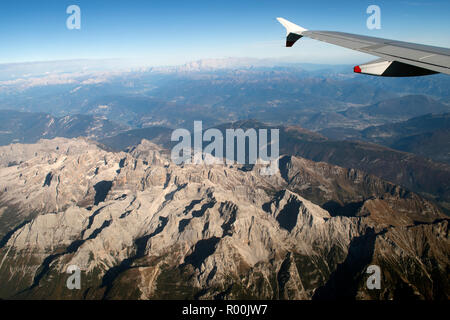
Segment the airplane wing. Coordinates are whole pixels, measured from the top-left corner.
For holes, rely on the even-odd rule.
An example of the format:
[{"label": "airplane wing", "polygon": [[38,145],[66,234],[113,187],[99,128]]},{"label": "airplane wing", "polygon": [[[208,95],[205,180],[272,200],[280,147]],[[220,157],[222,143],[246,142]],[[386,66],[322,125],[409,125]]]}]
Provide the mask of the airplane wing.
[{"label": "airplane wing", "polygon": [[355,67],[353,72],[381,76],[399,77],[429,75],[430,74],[441,73],[450,74],[450,49],[379,38],[352,34],[340,32],[324,31],[312,31],[308,30],[282,18],[276,18],[287,29],[286,47],[292,47],[296,41],[303,37],[307,37],[376,56],[381,58]]}]

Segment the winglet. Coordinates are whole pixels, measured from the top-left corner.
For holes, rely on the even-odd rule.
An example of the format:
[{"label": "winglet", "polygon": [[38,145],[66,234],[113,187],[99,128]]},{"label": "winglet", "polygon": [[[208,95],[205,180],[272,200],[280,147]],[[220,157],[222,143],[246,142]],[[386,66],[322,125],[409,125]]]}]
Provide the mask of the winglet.
[{"label": "winglet", "polygon": [[286,28],[287,34],[286,43],[286,47],[292,47],[296,41],[300,39],[302,37],[302,33],[308,30],[295,24],[283,18],[279,17],[276,19]]}]

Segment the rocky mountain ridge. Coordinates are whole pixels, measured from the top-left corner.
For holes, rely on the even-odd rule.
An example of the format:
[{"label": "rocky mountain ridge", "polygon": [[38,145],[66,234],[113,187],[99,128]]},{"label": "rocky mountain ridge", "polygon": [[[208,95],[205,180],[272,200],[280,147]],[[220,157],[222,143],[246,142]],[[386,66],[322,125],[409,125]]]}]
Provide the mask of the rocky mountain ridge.
[{"label": "rocky mountain ridge", "polygon": [[[295,157],[281,156],[280,172],[272,176],[261,176],[257,165],[250,168],[239,165],[173,165],[161,148],[146,140],[127,152],[110,152],[87,139],[57,139],[43,140],[33,145],[13,145],[0,147],[0,220],[2,228],[0,246],[0,298],[111,299],[171,299],[175,298],[214,299],[256,298],[261,299],[398,299],[408,297],[423,299],[449,299],[448,276],[450,245],[448,235],[448,219],[435,205],[416,194],[358,170],[348,169]],[[382,271],[383,285],[381,290],[369,291],[365,285],[365,270],[369,264],[379,265]],[[78,265],[82,271],[82,290],[68,290],[65,283],[68,265]],[[16,163],[11,163],[10,155],[15,155]]]}]

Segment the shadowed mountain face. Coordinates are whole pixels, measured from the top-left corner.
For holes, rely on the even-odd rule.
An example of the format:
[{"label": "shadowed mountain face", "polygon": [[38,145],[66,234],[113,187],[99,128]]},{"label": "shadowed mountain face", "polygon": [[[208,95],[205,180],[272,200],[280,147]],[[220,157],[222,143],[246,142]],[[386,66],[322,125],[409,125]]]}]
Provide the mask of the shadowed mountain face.
[{"label": "shadowed mountain face", "polygon": [[118,151],[125,150],[133,146],[137,145],[144,139],[152,141],[154,143],[168,147],[172,145],[171,140],[172,129],[165,127],[156,126],[152,126],[147,128],[137,129],[126,131],[115,136],[108,137],[108,138],[101,139],[98,141],[108,147]]},{"label": "shadowed mountain face", "polygon": [[[338,297],[353,299],[376,299],[404,298],[410,295],[422,299],[448,299],[450,290],[447,279],[450,251],[448,220],[438,207],[413,192],[355,169],[349,169],[290,156],[281,156],[279,173],[268,177],[260,174],[260,164],[243,171],[240,166],[173,165],[160,147],[145,140],[125,153],[105,151],[87,140],[58,138],[31,145],[16,145],[5,147],[22,163],[10,166],[1,161],[0,178],[5,188],[0,195],[0,222],[3,227],[0,244],[0,298],[107,299],[243,299],[327,299]],[[383,284],[382,290],[369,291],[365,284],[367,267],[373,263],[381,267]],[[82,290],[66,289],[67,266],[74,264],[82,269]]]}]

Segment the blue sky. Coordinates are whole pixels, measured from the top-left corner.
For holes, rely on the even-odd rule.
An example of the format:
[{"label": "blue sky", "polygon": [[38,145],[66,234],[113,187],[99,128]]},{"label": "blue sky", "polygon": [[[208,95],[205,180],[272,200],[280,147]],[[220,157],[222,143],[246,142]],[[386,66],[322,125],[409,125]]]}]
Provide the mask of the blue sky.
[{"label": "blue sky", "polygon": [[[370,57],[344,49],[303,38],[294,48],[283,48],[285,31],[274,18],[281,16],[311,30],[334,30],[441,46],[450,47],[450,0],[401,0],[379,1],[351,0],[331,1],[325,0],[303,1],[263,0],[153,1],[149,0],[109,1],[92,0],[82,1],[68,0],[15,0],[0,2],[0,32],[2,43],[0,50],[0,63],[52,60],[124,58],[152,65],[172,65],[198,59],[232,57],[287,58],[305,62],[334,64],[366,62]],[[81,30],[68,30],[66,26],[66,8],[74,3],[81,8]],[[366,9],[371,3],[381,7],[381,30],[369,30],[366,26],[367,14]]]}]

